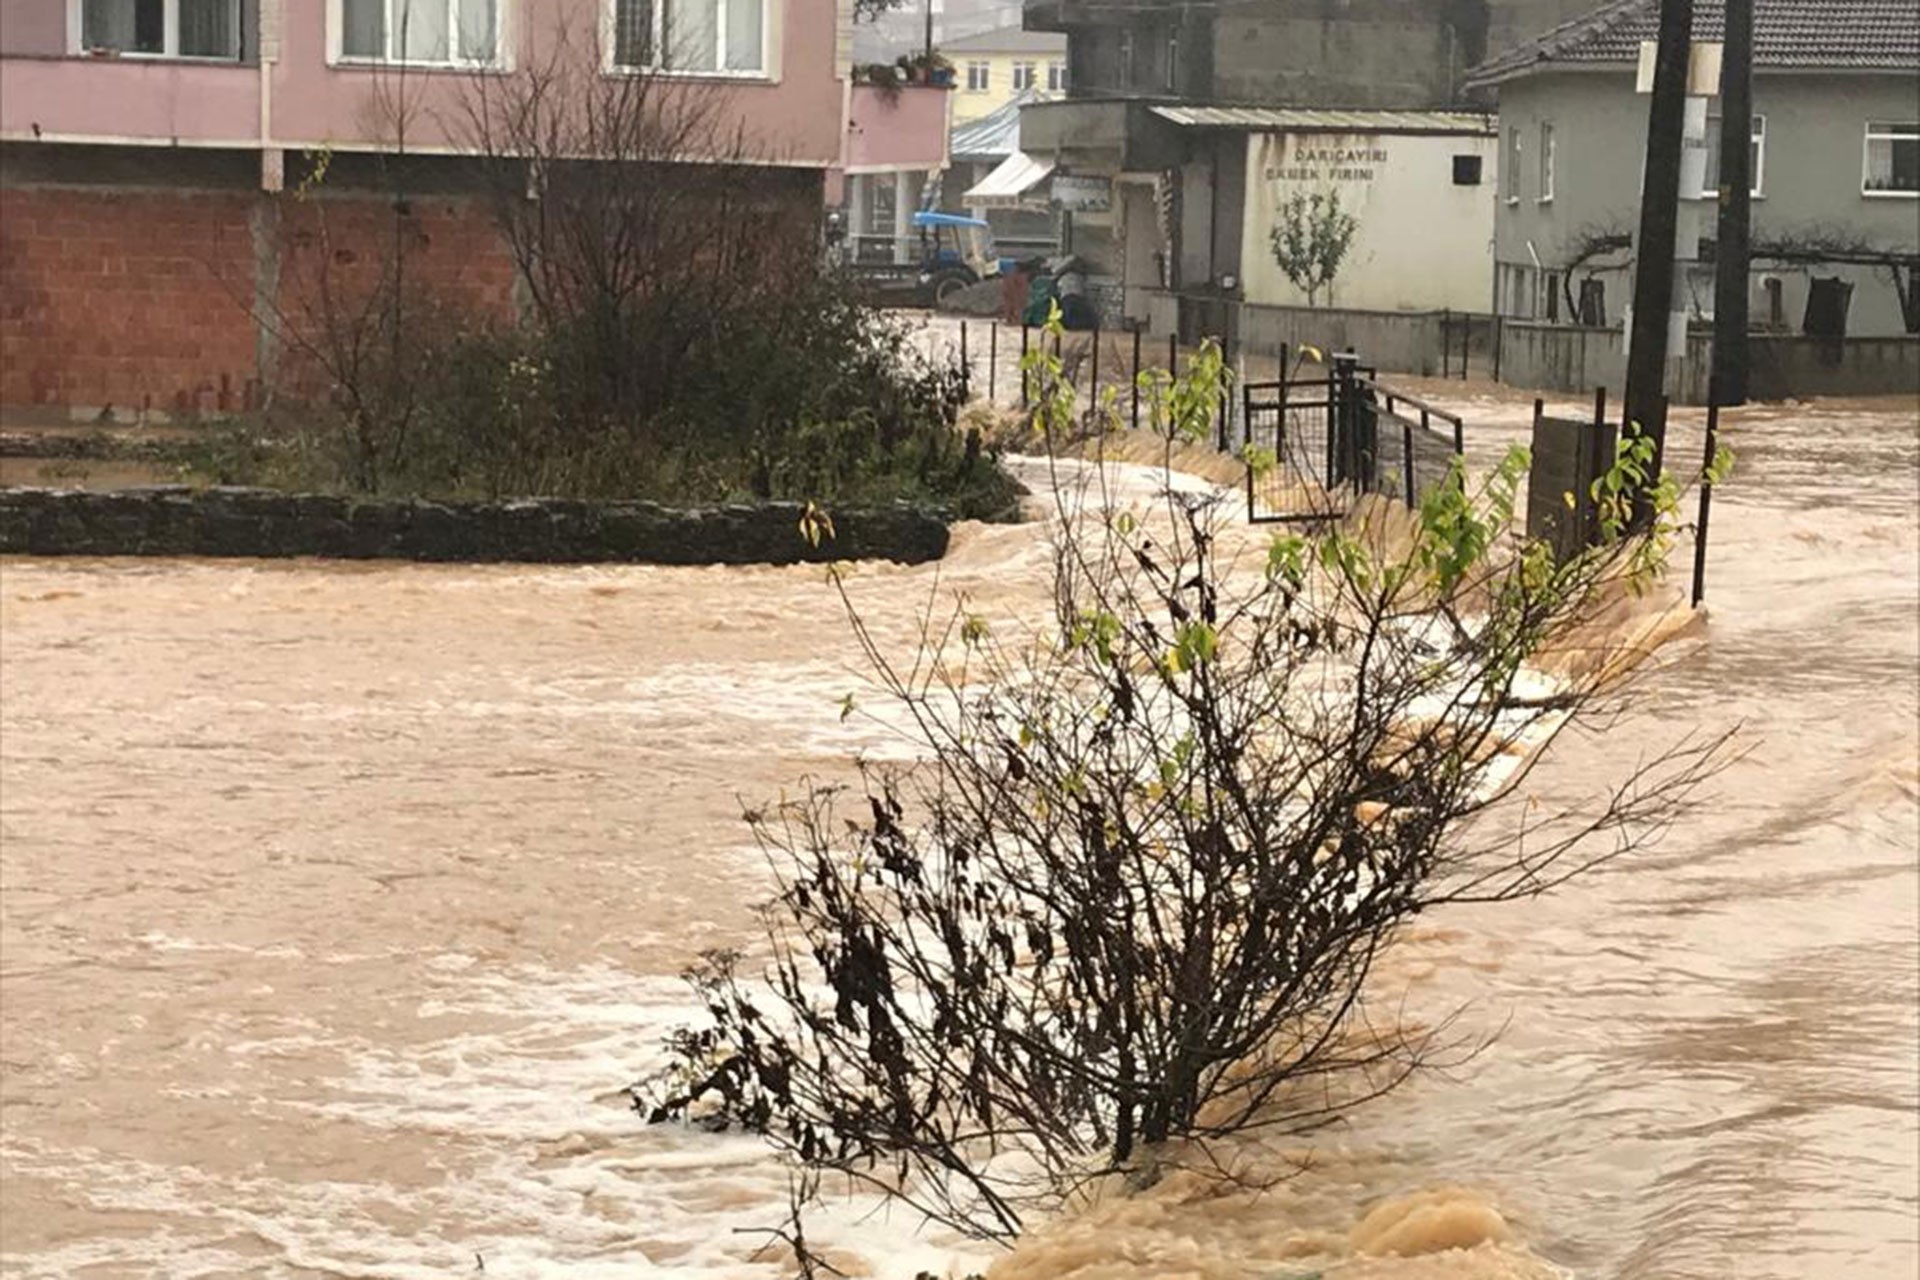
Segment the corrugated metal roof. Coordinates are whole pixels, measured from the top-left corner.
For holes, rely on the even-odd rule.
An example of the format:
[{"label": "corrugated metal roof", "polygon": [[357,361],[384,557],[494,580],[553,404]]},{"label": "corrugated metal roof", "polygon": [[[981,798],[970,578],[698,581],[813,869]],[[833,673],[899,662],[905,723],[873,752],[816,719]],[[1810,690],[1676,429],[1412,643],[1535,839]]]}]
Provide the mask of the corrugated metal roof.
[{"label": "corrugated metal roof", "polygon": [[1343,110],[1333,109],[1181,105],[1153,107],[1155,114],[1181,127],[1236,129],[1266,132],[1398,133],[1405,134],[1495,134],[1496,126],[1491,117],[1480,113],[1402,110]]},{"label": "corrugated metal roof", "polygon": [[1019,114],[1022,106],[1049,100],[1048,95],[1040,89],[1029,89],[1020,92],[1005,104],[984,116],[955,126],[950,133],[949,153],[955,161],[974,161],[997,160],[1018,152],[1020,136]]},{"label": "corrugated metal roof", "polygon": [[[1869,71],[1920,71],[1920,5],[1913,0],[1754,0],[1754,65],[1759,68],[1850,69]],[[1487,62],[1470,72],[1469,86],[1490,84],[1556,65],[1634,64],[1642,42],[1657,37],[1658,0],[1615,0]],[[1718,41],[1724,34],[1724,0],[1696,0],[1691,31],[1695,40]]]}]

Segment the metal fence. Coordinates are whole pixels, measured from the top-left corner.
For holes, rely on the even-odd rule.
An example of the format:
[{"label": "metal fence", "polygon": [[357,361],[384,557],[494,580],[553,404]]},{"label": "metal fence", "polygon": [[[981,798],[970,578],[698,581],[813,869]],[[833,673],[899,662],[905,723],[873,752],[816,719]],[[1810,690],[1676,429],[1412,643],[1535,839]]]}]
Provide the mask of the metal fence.
[{"label": "metal fence", "polygon": [[1247,496],[1249,519],[1255,522],[1324,520],[1344,513],[1356,495],[1372,492],[1399,498],[1411,506],[1448,478],[1455,456],[1464,452],[1464,422],[1456,415],[1380,382],[1376,370],[1361,366],[1352,354],[1336,355],[1324,376],[1243,383],[1242,410],[1248,459]]},{"label": "metal fence", "polygon": [[[1273,366],[1280,376],[1239,381],[1237,396],[1223,392],[1215,416],[1214,446],[1223,452],[1240,451],[1249,462],[1246,483],[1249,518],[1255,522],[1324,520],[1342,515],[1360,493],[1378,493],[1415,505],[1451,472],[1454,458],[1464,453],[1465,425],[1459,416],[1380,380],[1378,371],[1351,353],[1336,353],[1324,371],[1306,375],[1282,362]],[[1039,326],[959,321],[948,350],[963,371],[969,396],[1005,406],[1029,407],[1033,391],[1024,364],[1041,343],[1049,343],[1082,412],[1108,403],[1120,422],[1135,429],[1155,426],[1140,375],[1158,369],[1178,376],[1188,359],[1174,336],[1152,340],[1139,330],[1051,333]]]},{"label": "metal fence", "polygon": [[1400,498],[1415,507],[1430,490],[1445,481],[1455,457],[1464,454],[1464,423],[1460,417],[1369,378],[1359,378],[1354,389],[1356,411],[1363,421],[1362,432],[1373,448],[1371,466],[1367,468],[1363,484],[1372,491]]}]

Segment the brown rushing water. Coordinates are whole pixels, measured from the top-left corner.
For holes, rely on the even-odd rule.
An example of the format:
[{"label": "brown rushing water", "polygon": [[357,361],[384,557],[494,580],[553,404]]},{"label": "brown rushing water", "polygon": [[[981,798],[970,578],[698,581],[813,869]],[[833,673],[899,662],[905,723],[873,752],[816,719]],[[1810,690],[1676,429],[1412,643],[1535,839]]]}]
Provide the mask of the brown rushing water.
[{"label": "brown rushing water", "polygon": [[[0,1264],[13,1276],[462,1276],[639,1276],[772,1278],[742,1227],[775,1220],[782,1179],[753,1142],[639,1128],[617,1095],[685,1004],[673,973],[700,947],[742,940],[763,873],[738,821],[739,805],[861,750],[898,750],[883,730],[835,717],[854,654],[818,571],[8,560],[0,573]],[[1915,1273],[1920,774],[1915,414],[1886,405],[1736,414],[1739,481],[1716,500],[1710,626],[1670,649],[1641,712],[1605,737],[1565,741],[1539,777],[1563,790],[1689,725],[1744,721],[1754,750],[1665,844],[1527,907],[1454,912],[1406,942],[1396,967],[1422,1008],[1470,1003],[1463,1029],[1505,1031],[1475,1064],[1390,1096],[1320,1143],[1316,1170],[1261,1199],[1164,1188],[1051,1226],[996,1276],[1270,1279],[1335,1264],[1334,1276],[1543,1275],[1536,1256],[1584,1277],[1906,1277]],[[1046,558],[1040,530],[965,528],[940,578],[1001,610],[1034,600]],[[1369,1208],[1416,1194],[1406,1243],[1471,1242],[1495,1205],[1527,1247],[1339,1264]],[[874,1275],[905,1276],[973,1255],[844,1206],[828,1235]],[[902,646],[936,570],[866,567],[856,589]],[[1522,429],[1514,403],[1468,405],[1482,456]]]}]

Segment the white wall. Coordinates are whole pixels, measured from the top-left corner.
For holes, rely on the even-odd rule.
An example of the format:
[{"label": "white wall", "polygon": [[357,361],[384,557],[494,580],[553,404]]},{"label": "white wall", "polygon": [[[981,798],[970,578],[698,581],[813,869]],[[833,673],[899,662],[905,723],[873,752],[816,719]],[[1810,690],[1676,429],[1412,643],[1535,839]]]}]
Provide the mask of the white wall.
[{"label": "white wall", "polygon": [[[1377,310],[1485,310],[1490,303],[1498,143],[1494,137],[1366,134],[1252,134],[1248,141],[1246,213],[1241,260],[1244,296],[1250,303],[1303,306],[1308,298],[1283,275],[1271,252],[1270,233],[1283,202],[1296,193],[1338,193],[1342,208],[1359,219],[1356,234],[1328,298],[1323,290],[1318,304]],[[1481,156],[1481,183],[1470,186],[1453,184],[1453,156]]]}]

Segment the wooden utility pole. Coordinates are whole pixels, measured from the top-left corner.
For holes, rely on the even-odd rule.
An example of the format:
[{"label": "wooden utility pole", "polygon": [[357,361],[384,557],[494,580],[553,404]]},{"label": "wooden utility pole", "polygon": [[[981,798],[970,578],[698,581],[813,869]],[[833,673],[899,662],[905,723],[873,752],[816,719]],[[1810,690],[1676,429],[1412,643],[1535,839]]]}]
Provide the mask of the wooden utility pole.
[{"label": "wooden utility pole", "polygon": [[1716,403],[1737,406],[1747,399],[1749,380],[1748,336],[1750,291],[1752,112],[1751,95],[1753,0],[1725,0],[1725,32],[1720,87],[1722,117],[1715,258],[1716,264],[1712,372]]},{"label": "wooden utility pole", "polygon": [[1623,412],[1622,436],[1651,433],[1659,456],[1665,433],[1664,379],[1673,293],[1681,157],[1691,38],[1692,0],[1661,0],[1643,179]]}]

